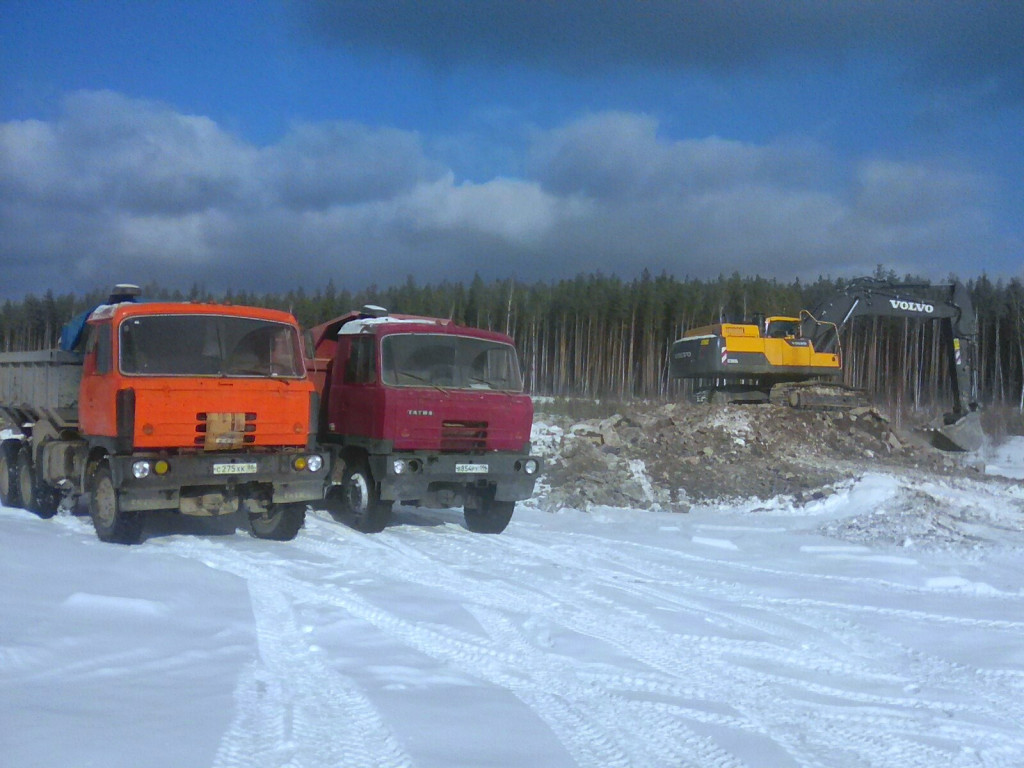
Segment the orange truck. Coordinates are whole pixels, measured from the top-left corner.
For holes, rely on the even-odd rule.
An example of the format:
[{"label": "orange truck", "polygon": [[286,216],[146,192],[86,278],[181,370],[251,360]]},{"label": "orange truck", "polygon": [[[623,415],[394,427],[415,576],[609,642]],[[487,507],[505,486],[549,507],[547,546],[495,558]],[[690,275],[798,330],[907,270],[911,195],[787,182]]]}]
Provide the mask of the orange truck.
[{"label": "orange truck", "polygon": [[0,436],[0,500],[4,505],[23,506],[45,517],[87,493],[93,525],[100,540],[128,544],[140,541],[146,512],[168,510],[194,516],[229,515],[243,509],[254,537],[282,540],[293,539],[303,524],[307,502],[322,499],[328,467],[316,444],[317,394],[305,371],[298,325],[290,314],[269,309],[213,304],[137,301],[138,288],[119,285],[108,301],[84,317],[80,333],[67,334],[59,350],[0,354],[0,410],[8,424]]}]

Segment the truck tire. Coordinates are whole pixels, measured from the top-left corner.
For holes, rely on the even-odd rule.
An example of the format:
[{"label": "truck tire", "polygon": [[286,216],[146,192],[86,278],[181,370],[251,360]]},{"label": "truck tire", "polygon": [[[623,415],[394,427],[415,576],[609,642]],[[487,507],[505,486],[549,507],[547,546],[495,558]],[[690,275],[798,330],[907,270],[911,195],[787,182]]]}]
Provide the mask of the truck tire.
[{"label": "truck tire", "polygon": [[505,530],[509,523],[513,514],[515,505],[515,501],[497,501],[492,498],[485,497],[480,499],[479,506],[475,508],[468,507],[464,508],[464,518],[467,529],[474,533],[499,534]]},{"label": "truck tire", "polygon": [[94,472],[89,505],[90,514],[98,538],[104,542],[123,544],[135,544],[141,540],[143,519],[138,512],[126,512],[121,510],[116,489],[113,484],[110,469],[106,464],[102,464]]},{"label": "truck tire", "polygon": [[329,487],[325,497],[332,514],[343,523],[363,533],[378,533],[384,530],[390,519],[393,502],[381,501],[377,487],[365,461],[347,465],[343,475],[342,484]]},{"label": "truck tire", "polygon": [[271,505],[265,514],[249,514],[249,520],[251,533],[255,538],[282,541],[289,541],[295,538],[304,523],[306,507],[306,502]]},{"label": "truck tire", "polygon": [[26,443],[18,452],[16,470],[16,488],[22,504],[25,508],[45,519],[51,518],[56,514],[59,504],[59,500],[56,496],[55,492],[39,483],[32,462],[30,450]]},{"label": "truck tire", "polygon": [[15,441],[6,441],[0,447],[0,504],[12,507],[19,507],[22,505],[17,478],[17,459],[20,445]]}]

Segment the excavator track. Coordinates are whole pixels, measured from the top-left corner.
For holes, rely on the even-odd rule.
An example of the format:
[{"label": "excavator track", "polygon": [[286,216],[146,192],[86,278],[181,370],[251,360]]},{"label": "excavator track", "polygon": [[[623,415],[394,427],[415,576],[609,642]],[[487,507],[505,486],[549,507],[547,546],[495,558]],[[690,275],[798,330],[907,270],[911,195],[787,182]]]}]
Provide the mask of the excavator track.
[{"label": "excavator track", "polygon": [[816,410],[845,410],[870,406],[870,401],[865,391],[831,383],[810,381],[812,382],[791,382],[773,385],[770,394],[770,402],[789,406],[797,409]]}]

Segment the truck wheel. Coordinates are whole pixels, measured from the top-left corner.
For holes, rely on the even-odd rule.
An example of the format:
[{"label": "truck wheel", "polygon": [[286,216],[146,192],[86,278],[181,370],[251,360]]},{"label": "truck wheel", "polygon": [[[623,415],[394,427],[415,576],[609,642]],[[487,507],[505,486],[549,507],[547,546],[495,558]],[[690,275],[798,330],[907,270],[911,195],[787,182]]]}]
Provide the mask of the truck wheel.
[{"label": "truck wheel", "polygon": [[249,515],[250,528],[253,536],[257,538],[281,541],[289,541],[295,538],[304,523],[306,507],[305,503],[271,504],[265,515],[258,513]]},{"label": "truck wheel", "polygon": [[14,440],[0,444],[0,504],[12,507],[18,507],[22,504],[19,492],[19,487],[17,477],[17,458],[19,446]]},{"label": "truck wheel", "polygon": [[499,534],[505,530],[510,521],[513,514],[515,505],[515,501],[497,501],[486,497],[480,500],[480,506],[476,508],[464,507],[464,516],[466,527],[473,533]]},{"label": "truck wheel", "polygon": [[135,512],[124,512],[120,508],[117,492],[113,484],[109,467],[103,464],[94,473],[89,505],[90,516],[99,539],[106,542],[124,544],[134,544],[140,542],[142,530],[142,516]]},{"label": "truck wheel", "polygon": [[333,485],[327,492],[325,498],[333,514],[345,524],[363,533],[377,533],[383,531],[390,519],[392,503],[380,500],[375,482],[365,463],[346,466],[341,485]]},{"label": "truck wheel", "polygon": [[32,463],[30,451],[26,444],[18,451],[16,470],[16,486],[21,502],[25,508],[37,514],[44,519],[52,517],[57,513],[58,503],[54,492],[38,483]]}]

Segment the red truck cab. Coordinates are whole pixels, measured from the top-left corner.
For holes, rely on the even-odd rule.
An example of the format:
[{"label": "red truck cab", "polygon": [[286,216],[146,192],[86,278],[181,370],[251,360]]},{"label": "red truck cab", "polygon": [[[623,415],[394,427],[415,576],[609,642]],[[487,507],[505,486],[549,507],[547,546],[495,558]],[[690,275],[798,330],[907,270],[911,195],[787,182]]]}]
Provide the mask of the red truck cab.
[{"label": "red truck cab", "polygon": [[525,393],[513,339],[504,334],[460,326],[450,320],[389,314],[379,307],[366,307],[311,329],[314,356],[307,364],[311,377],[321,394],[320,441],[332,450],[335,461],[327,496],[352,525],[366,531],[380,530],[386,523],[394,500],[431,508],[464,507],[467,527],[477,532],[499,532],[507,526],[516,501],[531,497],[541,461],[530,453],[533,404]]}]

